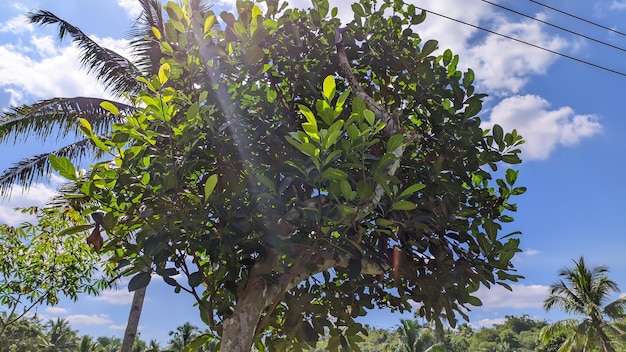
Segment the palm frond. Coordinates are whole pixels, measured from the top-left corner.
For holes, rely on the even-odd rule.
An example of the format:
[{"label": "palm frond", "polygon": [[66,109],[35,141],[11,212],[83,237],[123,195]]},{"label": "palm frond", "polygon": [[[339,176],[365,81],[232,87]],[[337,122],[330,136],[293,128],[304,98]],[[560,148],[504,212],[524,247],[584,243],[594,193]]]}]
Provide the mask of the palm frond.
[{"label": "palm frond", "polygon": [[[91,201],[89,197],[81,193],[79,183],[75,182],[67,182],[62,184],[55,195],[46,203],[46,208],[53,208],[57,209],[64,208],[71,208],[80,211],[84,209]],[[89,179],[91,172],[89,169],[86,174],[82,176],[85,179]]]},{"label": "palm frond", "polygon": [[122,95],[122,93],[136,93],[141,89],[142,85],[136,78],[141,73],[132,62],[121,55],[109,49],[103,47],[99,45],[78,28],[63,20],[51,12],[43,10],[38,10],[28,14],[29,22],[44,25],[58,25],[58,35],[60,39],[64,39],[68,34],[72,40],[82,52],[80,60],[82,65],[90,72],[94,72],[98,78],[108,90],[117,95]]},{"label": "palm frond", "polygon": [[135,23],[130,33],[132,39],[131,46],[135,55],[135,61],[138,68],[145,76],[151,76],[157,74],[160,64],[160,59],[163,55],[160,49],[160,45],[152,29],[156,28],[160,33],[164,33],[164,21],[162,7],[160,1],[156,0],[139,0],[143,10],[141,15]]},{"label": "palm frond", "polygon": [[604,314],[611,319],[614,320],[622,318],[626,315],[626,296],[620,298],[606,305],[603,310],[603,314]]},{"label": "palm frond", "polygon": [[580,323],[579,319],[573,318],[559,321],[548,325],[541,329],[539,337],[544,343],[549,341],[559,336],[571,334],[578,326]]},{"label": "palm frond", "polygon": [[[13,108],[8,112],[0,116],[0,143],[5,142],[12,138],[14,143],[21,136],[34,136],[47,140],[53,133],[59,138],[64,137],[71,133],[78,131],[78,119],[82,117],[89,121],[95,133],[100,134],[108,132],[112,124],[133,113],[135,108],[129,105],[97,98],[79,97],[72,98],[56,98],[40,101],[30,105],[24,105]],[[120,116],[115,116],[100,106],[99,104],[106,101],[114,104],[120,112]]]},{"label": "palm frond", "polygon": [[[164,35],[164,13],[160,0],[139,0],[143,10],[141,16],[138,18],[130,32],[131,39],[131,46],[135,55],[134,61],[139,70],[146,76],[157,75],[160,65],[160,60],[163,55],[161,51],[159,42],[152,29],[154,28]],[[202,14],[206,13],[211,7],[206,0],[191,0],[190,5],[194,12]]]},{"label": "palm frond", "polygon": [[25,190],[29,188],[32,183],[43,176],[48,175],[51,170],[48,157],[52,154],[61,157],[66,157],[72,160],[80,160],[88,155],[97,156],[98,149],[87,139],[85,139],[68,145],[51,152],[39,154],[22,160],[14,164],[0,174],[0,196],[5,197],[9,195],[11,190],[12,185],[22,186]]}]

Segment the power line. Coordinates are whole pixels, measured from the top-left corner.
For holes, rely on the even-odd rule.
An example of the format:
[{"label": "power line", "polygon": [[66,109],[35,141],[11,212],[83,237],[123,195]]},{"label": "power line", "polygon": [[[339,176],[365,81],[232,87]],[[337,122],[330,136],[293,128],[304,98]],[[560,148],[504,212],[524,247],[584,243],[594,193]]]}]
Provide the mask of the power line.
[{"label": "power line", "polygon": [[585,35],[551,23],[542,20],[520,12],[509,8],[486,0],[482,0],[482,1],[491,5],[519,15],[533,20],[544,24],[558,29],[581,37],[595,42],[621,51],[626,51],[626,49],[611,44],[601,40],[590,37]]},{"label": "power line", "polygon": [[578,16],[569,13],[553,7],[547,5],[534,0],[529,0],[532,2],[538,5],[545,7],[549,9],[563,14],[579,20],[593,25],[598,27],[623,36],[626,36],[626,33],[623,33],[614,29],[597,23]]},{"label": "power line", "polygon": [[623,76],[626,76],[626,73],[615,70],[599,65],[565,54],[534,44],[503,34],[475,25],[444,15],[416,6],[416,8],[429,13],[475,28],[483,31],[503,37],[529,46],[564,57],[577,62],[581,63],[606,71]]}]

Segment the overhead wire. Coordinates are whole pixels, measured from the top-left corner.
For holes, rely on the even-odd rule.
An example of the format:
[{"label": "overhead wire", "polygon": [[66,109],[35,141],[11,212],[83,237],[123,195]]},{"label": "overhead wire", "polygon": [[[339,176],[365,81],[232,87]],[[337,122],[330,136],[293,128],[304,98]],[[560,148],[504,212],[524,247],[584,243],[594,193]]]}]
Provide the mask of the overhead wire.
[{"label": "overhead wire", "polygon": [[576,19],[587,23],[598,27],[609,31],[626,37],[626,33],[624,33],[614,29],[595,22],[586,19],[567,12],[540,2],[533,0],[529,0],[532,2],[538,5],[560,13]]},{"label": "overhead wire", "polygon": [[622,76],[626,76],[626,73],[622,72],[584,60],[553,50],[507,35],[482,27],[453,18],[439,13],[416,6],[414,7],[428,13],[472,27],[492,34],[496,35],[542,50],[565,58],[599,69]]},{"label": "overhead wire", "polygon": [[527,18],[566,32],[572,34],[576,35],[581,37],[595,42],[621,51],[626,51],[626,49],[606,42],[568,29],[548,22],[512,9],[486,0],[482,0],[482,1],[491,5]]}]

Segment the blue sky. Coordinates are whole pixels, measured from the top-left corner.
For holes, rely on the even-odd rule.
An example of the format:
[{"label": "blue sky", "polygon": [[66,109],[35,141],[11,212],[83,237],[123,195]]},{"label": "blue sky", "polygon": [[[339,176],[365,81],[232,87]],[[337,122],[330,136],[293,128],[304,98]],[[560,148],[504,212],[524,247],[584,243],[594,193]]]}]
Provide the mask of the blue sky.
[{"label": "blue sky", "polygon": [[[509,230],[522,230],[522,252],[514,260],[518,272],[526,277],[509,292],[499,287],[479,292],[485,306],[470,311],[471,323],[477,326],[497,323],[506,315],[526,314],[551,321],[566,317],[558,312],[545,313],[541,307],[549,285],[557,279],[557,270],[583,254],[590,264],[608,264],[611,277],[626,291],[626,216],[621,206],[626,192],[623,185],[624,167],[621,162],[626,151],[626,117],[621,103],[626,99],[626,77],[611,73],[429,14],[425,24],[418,26],[422,39],[438,39],[442,49],[450,48],[460,56],[460,68],[470,67],[476,72],[478,91],[490,94],[481,116],[486,126],[496,122],[509,130],[515,127],[526,139],[519,183],[528,187],[528,193],[517,198],[519,210]],[[105,94],[95,80],[80,69],[76,58],[79,52],[68,42],[57,41],[53,30],[25,24],[23,13],[36,8],[47,9],[78,26],[103,45],[122,53],[126,51],[126,34],[137,14],[136,0],[69,0],[54,2],[39,0],[8,0],[0,3],[0,109],[6,110],[9,106],[57,96],[101,96]],[[626,57],[623,51],[595,43],[504,11],[480,0],[420,0],[418,6],[533,43],[542,47],[626,73]],[[122,336],[132,296],[123,282],[117,290],[110,290],[97,297],[83,297],[77,302],[63,301],[56,307],[39,307],[38,314],[45,318],[64,317],[82,334]],[[149,288],[140,326],[141,337],[147,340],[155,337],[165,344],[168,332],[188,320],[202,327],[192,300],[183,294],[176,295],[161,281],[155,279]],[[529,1],[501,0],[495,2],[545,21],[580,32],[619,47],[626,47],[626,37],[575,20]],[[545,0],[542,2],[625,33],[626,0],[602,0],[590,2]],[[16,224],[25,218],[11,210],[16,206],[41,204],[54,192],[54,177],[51,183],[35,184],[27,194],[16,188],[10,201],[0,201],[0,221]],[[0,168],[4,169],[21,158],[45,150],[50,145],[29,139],[24,145],[0,145]],[[370,325],[389,327],[397,324],[399,317],[385,312],[374,312],[362,320]],[[348,14],[349,2],[331,0],[331,5],[340,7],[340,14]],[[219,2],[218,8],[232,8],[234,1]],[[308,6],[308,1],[290,0],[292,6]]]}]

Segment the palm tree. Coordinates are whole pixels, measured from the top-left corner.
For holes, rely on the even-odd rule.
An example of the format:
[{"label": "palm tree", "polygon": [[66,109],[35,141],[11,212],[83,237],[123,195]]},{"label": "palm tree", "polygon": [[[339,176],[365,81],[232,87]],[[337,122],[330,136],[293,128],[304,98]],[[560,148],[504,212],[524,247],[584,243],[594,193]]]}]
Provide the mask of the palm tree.
[{"label": "palm tree", "polygon": [[399,328],[400,339],[403,351],[408,352],[431,352],[444,351],[445,349],[442,343],[436,343],[435,335],[431,329],[418,323],[416,320],[405,320],[403,319]]},{"label": "palm tree", "polygon": [[169,342],[170,350],[177,351],[182,351],[184,347],[188,345],[198,334],[199,329],[195,326],[186,321],[182,326],[178,326],[175,331],[170,331],[168,336],[172,336]]},{"label": "palm tree", "polygon": [[602,266],[587,267],[583,257],[579,257],[573,268],[565,267],[559,271],[559,276],[563,279],[551,285],[550,295],[544,302],[544,307],[547,311],[554,307],[558,307],[567,313],[580,316],[579,317],[559,321],[545,327],[541,330],[540,337],[545,342],[565,334],[567,337],[559,350],[561,352],[579,350],[590,351],[596,348],[603,352],[609,352],[616,351],[615,346],[610,337],[611,334],[624,335],[624,330],[617,320],[624,317],[626,305],[626,296],[609,303],[607,301],[612,293],[619,292],[618,284],[607,278],[608,267]]},{"label": "palm tree", "polygon": [[[68,145],[60,147],[56,150],[36,155],[18,162],[0,174],[0,196],[7,196],[13,184],[21,185],[26,188],[37,179],[50,172],[49,155],[62,156],[78,161],[89,155],[93,158],[99,157],[98,152],[87,139],[80,137],[77,120],[83,118],[90,122],[95,133],[106,134],[113,123],[133,113],[136,108],[122,100],[109,102],[115,105],[121,113],[116,117],[100,106],[105,99],[95,97],[48,98],[33,104],[15,107],[10,111],[0,116],[0,143],[26,135],[44,140],[55,139],[74,135],[77,139]],[[156,28],[163,32],[163,14],[160,0],[139,0],[143,8],[143,13],[131,32],[133,39],[131,45],[136,58],[133,62],[119,54],[99,45],[78,28],[65,21],[48,11],[40,10],[29,14],[28,18],[33,23],[44,25],[57,25],[59,39],[64,39],[68,34],[81,51],[80,61],[87,70],[94,73],[98,79],[113,96],[120,99],[127,94],[135,94],[142,88],[142,84],[135,78],[139,76],[150,77],[158,72],[158,67],[161,54],[152,27]],[[126,352],[131,350],[137,330],[141,308],[136,309],[136,303],[142,303],[145,295],[145,287],[136,291],[125,335],[122,351]]]},{"label": "palm tree", "polygon": [[84,335],[80,341],[80,343],[77,350],[79,352],[99,352],[103,350],[102,346],[96,341],[93,340],[91,336],[87,335]]},{"label": "palm tree", "polygon": [[[162,56],[155,32],[165,33],[164,24],[165,17],[160,0],[138,0],[143,10],[131,32],[131,47],[134,57],[132,61],[119,54],[96,43],[80,29],[65,21],[49,11],[39,10],[27,15],[31,23],[58,26],[58,39],[64,39],[68,34],[72,41],[81,51],[80,61],[87,71],[95,74],[107,91],[113,95],[116,100],[108,100],[96,97],[61,97],[42,100],[30,105],[15,106],[8,112],[0,115],[0,143],[17,140],[27,135],[42,140],[60,139],[71,136],[77,137],[72,143],[19,161],[0,174],[0,197],[9,195],[11,186],[16,184],[28,188],[30,184],[41,177],[49,174],[50,169],[49,156],[66,157],[75,162],[89,156],[93,159],[100,156],[97,148],[79,133],[78,119],[83,118],[90,122],[95,134],[108,134],[113,123],[131,115],[135,111],[135,107],[122,98],[126,96],[133,96],[142,89],[143,85],[137,78],[140,76],[148,79],[158,73]],[[129,318],[121,352],[130,352],[136,335],[145,292],[145,287],[135,291],[135,295]],[[100,106],[105,101],[115,105],[120,113],[116,117]],[[193,8],[202,12],[208,11],[208,6],[201,0],[194,0],[190,2]]]},{"label": "palm tree", "polygon": [[146,352],[157,352],[161,351],[160,345],[156,339],[151,339],[146,350]]},{"label": "palm tree", "polygon": [[74,351],[78,346],[78,339],[76,331],[72,330],[67,320],[58,317],[56,320],[50,320],[43,326],[47,329],[46,336],[47,341],[45,350],[49,352],[66,352]]}]

